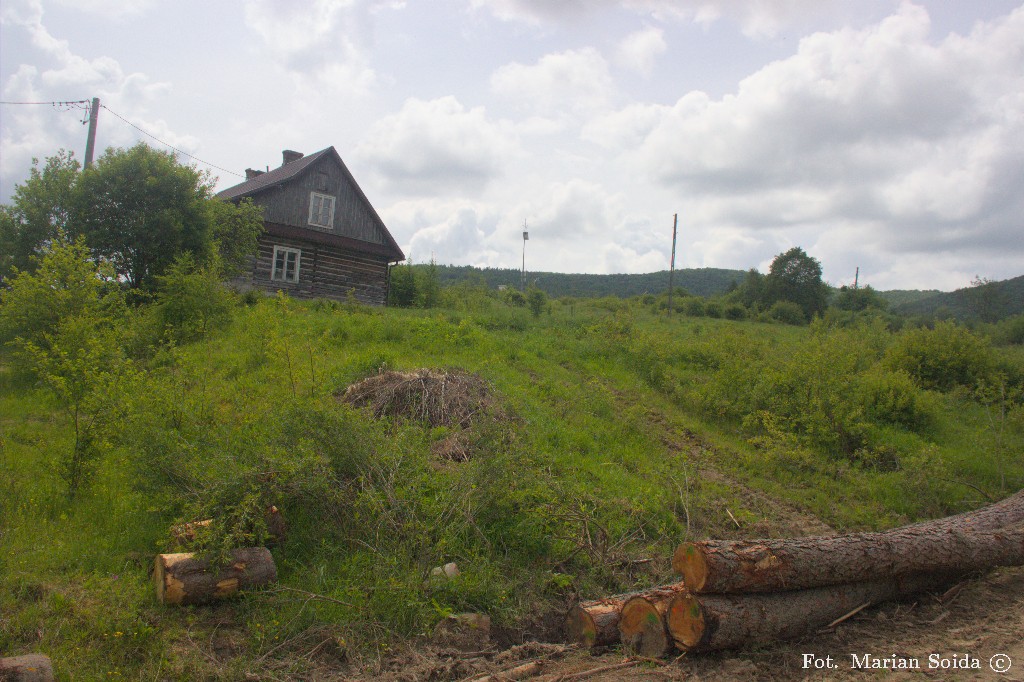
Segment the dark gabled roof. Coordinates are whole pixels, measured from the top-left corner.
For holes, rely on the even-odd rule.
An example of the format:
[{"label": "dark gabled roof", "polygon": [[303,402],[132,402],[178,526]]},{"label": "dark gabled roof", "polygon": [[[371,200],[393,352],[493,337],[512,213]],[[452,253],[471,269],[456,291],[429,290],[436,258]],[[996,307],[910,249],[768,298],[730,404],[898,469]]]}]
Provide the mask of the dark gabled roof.
[{"label": "dark gabled roof", "polygon": [[[250,197],[297,178],[323,158],[329,156],[334,158],[361,199],[369,209],[385,240],[384,250],[390,262],[404,261],[406,257],[367,198],[336,150],[332,146],[301,158],[264,173],[237,185],[221,191],[215,196],[227,200],[235,200]],[[355,244],[369,245],[373,243],[348,239]]]},{"label": "dark gabled roof", "polygon": [[254,178],[219,192],[216,196],[225,199],[235,199],[253,195],[299,176],[305,170],[327,154],[333,153],[346,172],[348,172],[333,146],[306,156],[269,171],[260,174]]}]

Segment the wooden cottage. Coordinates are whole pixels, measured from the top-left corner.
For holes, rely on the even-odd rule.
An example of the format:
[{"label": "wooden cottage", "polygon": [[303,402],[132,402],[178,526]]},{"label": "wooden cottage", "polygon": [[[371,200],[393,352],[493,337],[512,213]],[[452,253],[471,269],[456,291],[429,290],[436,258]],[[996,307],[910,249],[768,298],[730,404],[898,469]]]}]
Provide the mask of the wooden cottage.
[{"label": "wooden cottage", "polygon": [[333,147],[308,155],[288,150],[283,151],[283,165],[267,172],[247,169],[245,182],[219,192],[218,197],[236,202],[248,197],[263,209],[265,228],[247,285],[272,292],[280,290],[300,299],[317,297],[345,300],[351,295],[361,302],[384,306],[388,294],[390,265],[404,260],[405,256]]}]

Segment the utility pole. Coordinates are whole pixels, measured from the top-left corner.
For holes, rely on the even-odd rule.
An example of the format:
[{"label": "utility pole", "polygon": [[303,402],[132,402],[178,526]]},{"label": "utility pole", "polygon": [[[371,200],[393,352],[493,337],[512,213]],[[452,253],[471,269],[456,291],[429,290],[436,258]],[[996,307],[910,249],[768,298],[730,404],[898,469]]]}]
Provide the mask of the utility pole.
[{"label": "utility pole", "polygon": [[674,214],[673,227],[673,234],[670,267],[669,289],[668,298],[668,315],[671,317],[673,310],[672,298],[673,294],[674,266],[677,238],[677,228],[678,214]]},{"label": "utility pole", "polygon": [[98,114],[100,105],[100,98],[93,97],[91,104],[87,142],[85,153],[84,168],[88,168],[92,165],[94,153]]},{"label": "utility pole", "polygon": [[525,293],[526,288],[525,267],[525,250],[526,242],[529,238],[528,234],[526,221],[524,219],[523,242],[523,248],[521,278],[521,290]]},{"label": "utility pole", "polygon": [[855,273],[854,291],[858,289],[859,279],[859,266],[857,266]]}]

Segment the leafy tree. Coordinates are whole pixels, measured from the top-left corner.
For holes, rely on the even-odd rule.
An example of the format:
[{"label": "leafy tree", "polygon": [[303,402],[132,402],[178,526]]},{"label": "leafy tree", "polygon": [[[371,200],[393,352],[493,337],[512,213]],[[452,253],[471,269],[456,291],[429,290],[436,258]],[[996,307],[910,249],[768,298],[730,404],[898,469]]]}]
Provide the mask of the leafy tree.
[{"label": "leafy tree", "polygon": [[771,265],[769,273],[766,277],[766,287],[768,299],[772,304],[782,301],[787,301],[797,304],[802,310],[806,320],[810,320],[814,315],[823,313],[827,305],[827,286],[822,280],[822,270],[819,261],[805,253],[801,247],[794,247],[784,253],[776,256]]},{"label": "leafy tree", "polygon": [[165,337],[177,342],[187,342],[203,337],[211,330],[222,326],[230,320],[233,301],[231,292],[220,282],[216,261],[203,266],[197,265],[189,252],[179,256],[167,269],[165,274],[157,276],[158,288],[154,310],[157,321]]},{"label": "leafy tree", "polygon": [[415,305],[416,299],[416,279],[413,268],[412,261],[408,260],[405,265],[398,265],[391,269],[391,273],[389,293],[389,303],[401,307],[411,307]]},{"label": "leafy tree", "polygon": [[417,277],[416,286],[418,306],[422,308],[432,308],[438,305],[440,298],[440,288],[436,261],[432,258],[426,267],[416,270]]},{"label": "leafy tree", "polygon": [[59,233],[38,262],[35,272],[15,272],[8,289],[0,293],[0,336],[14,347],[21,368],[30,372],[53,393],[72,426],[74,444],[58,458],[58,468],[72,498],[87,483],[99,458],[108,449],[110,437],[117,432],[120,399],[114,383],[130,369],[120,345],[121,333],[120,324],[125,308],[121,288],[110,284],[107,266],[93,262],[82,238],[72,243]]},{"label": "leafy tree", "polygon": [[531,287],[527,292],[526,297],[528,306],[533,316],[538,319],[548,303],[548,298],[544,291],[535,287]]},{"label": "leafy tree", "polygon": [[141,143],[128,150],[109,148],[93,167],[82,172],[77,184],[74,218],[75,228],[81,232],[95,255],[111,263],[118,277],[122,278],[133,288],[150,288],[157,277],[182,253],[189,252],[201,263],[211,254],[213,237],[212,214],[209,205],[212,186],[208,175],[191,167],[180,165],[172,153],[159,151]]},{"label": "leafy tree", "polygon": [[237,203],[212,199],[206,204],[210,213],[213,247],[219,258],[219,274],[224,279],[230,279],[248,273],[251,267],[251,258],[257,251],[258,240],[264,229],[263,224],[262,209],[247,198]]},{"label": "leafy tree", "polygon": [[0,207],[0,280],[13,275],[13,268],[30,272],[36,267],[33,258],[46,244],[55,239],[61,231],[69,232],[74,192],[80,165],[71,152],[60,150],[57,155],[47,158],[41,170],[38,159],[33,159],[29,177],[22,185],[16,186],[11,204]]},{"label": "leafy tree", "polygon": [[1000,287],[998,283],[984,277],[977,276],[970,282],[971,286],[965,292],[969,305],[974,315],[983,322],[992,323],[999,321],[1003,316],[1008,300],[1005,292]]},{"label": "leafy tree", "polygon": [[738,287],[737,291],[733,294],[741,304],[750,309],[754,309],[767,303],[767,286],[765,276],[752,267],[744,276],[742,283]]},{"label": "leafy tree", "polygon": [[0,292],[0,341],[10,342],[16,339],[40,344],[48,334],[54,334],[62,320],[77,316],[116,315],[123,302],[116,287],[111,287],[105,278],[111,274],[106,267],[98,267],[91,261],[88,248],[82,238],[72,242],[63,235],[59,235],[39,258],[34,272],[15,271],[8,288]]}]

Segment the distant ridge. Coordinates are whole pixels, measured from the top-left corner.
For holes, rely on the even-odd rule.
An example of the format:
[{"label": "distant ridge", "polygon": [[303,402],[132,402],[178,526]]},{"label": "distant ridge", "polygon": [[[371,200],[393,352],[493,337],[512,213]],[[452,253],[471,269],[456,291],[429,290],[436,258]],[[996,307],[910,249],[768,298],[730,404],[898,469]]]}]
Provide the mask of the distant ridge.
[{"label": "distant ridge", "polygon": [[1019,277],[974,287],[963,288],[952,292],[938,292],[925,297],[894,304],[893,311],[899,314],[950,317],[963,321],[973,319],[982,319],[992,321],[1024,313],[1024,275]]},{"label": "distant ridge", "polygon": [[[595,297],[614,296],[626,298],[647,293],[659,294],[668,290],[669,274],[667,270],[653,273],[635,274],[572,274],[526,271],[527,283],[536,285],[550,296]],[[674,277],[674,286],[683,288],[693,295],[710,296],[727,292],[733,284],[740,284],[746,271],[714,268],[676,270]],[[437,265],[439,281],[443,287],[461,283],[483,280],[489,288],[496,288],[501,285],[519,288],[521,280],[521,271],[516,269],[479,268],[471,266],[447,266]]]}]

